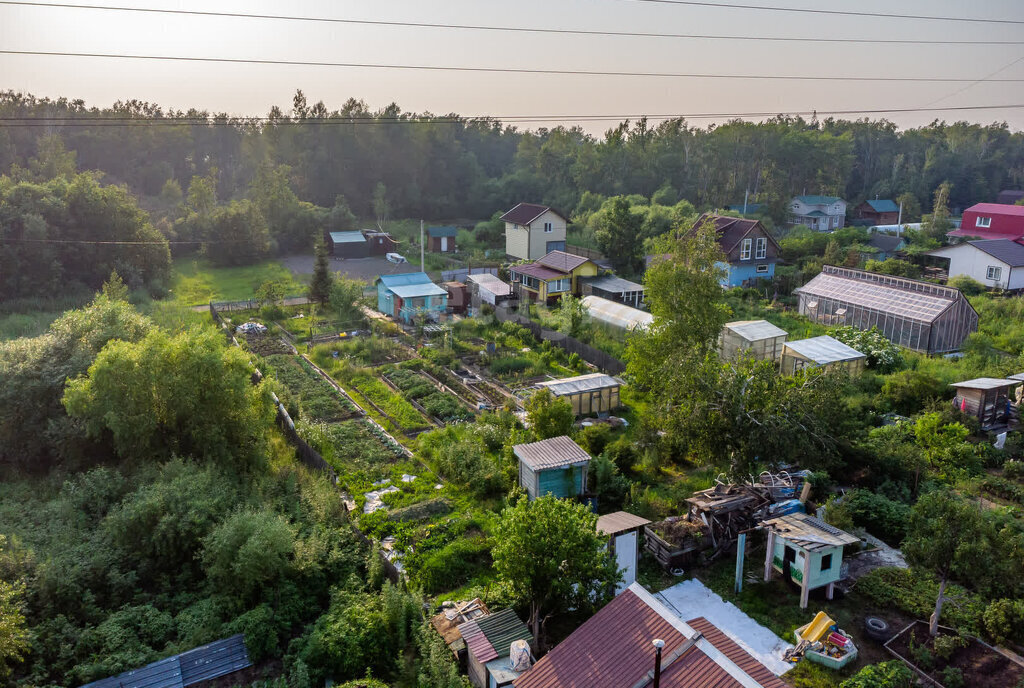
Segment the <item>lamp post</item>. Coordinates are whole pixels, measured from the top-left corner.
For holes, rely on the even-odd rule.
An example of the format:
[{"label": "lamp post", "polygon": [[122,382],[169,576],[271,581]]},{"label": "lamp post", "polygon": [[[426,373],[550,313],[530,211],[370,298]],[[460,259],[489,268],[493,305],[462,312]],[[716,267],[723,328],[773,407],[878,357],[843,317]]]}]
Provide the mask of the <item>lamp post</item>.
[{"label": "lamp post", "polygon": [[661,639],[655,639],[652,644],[655,646],[655,664],[653,682],[653,688],[659,688],[660,683],[662,651],[665,645],[665,641]]}]

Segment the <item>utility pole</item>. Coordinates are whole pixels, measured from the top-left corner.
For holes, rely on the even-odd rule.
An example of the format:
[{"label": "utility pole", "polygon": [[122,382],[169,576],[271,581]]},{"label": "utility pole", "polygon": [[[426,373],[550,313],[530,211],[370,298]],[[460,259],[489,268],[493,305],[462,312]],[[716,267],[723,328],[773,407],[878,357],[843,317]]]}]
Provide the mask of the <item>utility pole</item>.
[{"label": "utility pole", "polygon": [[900,236],[901,232],[902,224],[902,218],[903,202],[901,201],[899,206],[899,210],[897,226],[897,236]]},{"label": "utility pole", "polygon": [[746,189],[745,192],[743,208],[743,215],[745,216],[747,213],[748,199],[749,193],[749,189]]},{"label": "utility pole", "polygon": [[420,227],[420,234],[421,256],[421,272],[425,272],[425,263],[424,240],[424,222],[421,218]]}]

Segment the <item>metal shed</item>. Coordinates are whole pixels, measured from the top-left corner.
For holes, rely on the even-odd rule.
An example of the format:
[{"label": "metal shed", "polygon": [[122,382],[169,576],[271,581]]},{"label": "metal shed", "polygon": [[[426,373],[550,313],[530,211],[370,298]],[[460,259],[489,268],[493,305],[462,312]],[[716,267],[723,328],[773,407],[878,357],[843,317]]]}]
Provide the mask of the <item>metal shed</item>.
[{"label": "metal shed", "polygon": [[605,414],[620,407],[620,389],[623,381],[601,372],[539,383],[537,387],[547,388],[556,396],[568,399],[572,405],[573,411],[577,416],[592,414]]},{"label": "metal shed", "polygon": [[1011,399],[1011,389],[1016,386],[1022,384],[1022,380],[1012,377],[1007,379],[989,378],[979,378],[951,384],[957,390],[952,405],[966,414],[977,417],[983,430],[1002,430],[1017,422],[1019,410]]},{"label": "metal shed", "polygon": [[958,350],[967,336],[978,329],[978,314],[958,289],[922,281],[874,273],[856,269],[826,265],[820,274],[794,292],[799,295],[799,312],[817,322],[828,325],[849,325],[864,331],[876,326],[892,343],[926,353],[944,353]]},{"label": "metal shed", "polygon": [[720,336],[719,351],[721,358],[728,361],[737,361],[742,352],[748,352],[757,359],[779,361],[788,335],[786,331],[765,320],[754,320],[752,321],[734,321],[725,325]]},{"label": "metal shed", "polygon": [[612,275],[603,275],[595,277],[581,278],[581,294],[598,296],[626,304],[638,308],[643,304],[645,291],[644,285]]},{"label": "metal shed", "polygon": [[792,375],[802,369],[838,365],[845,365],[852,375],[861,372],[866,365],[866,355],[826,334],[818,337],[784,343],[781,367],[783,374]]},{"label": "metal shed", "polygon": [[331,254],[340,258],[362,258],[370,255],[370,245],[362,232],[358,231],[337,231],[329,233],[330,241]]},{"label": "metal shed", "polygon": [[584,296],[582,300],[590,317],[594,320],[613,327],[629,330],[636,329],[646,329],[653,321],[653,315],[647,312],[597,296]]},{"label": "metal shed", "polygon": [[230,674],[252,665],[247,653],[242,633],[204,645],[185,652],[118,675],[84,685],[80,688],[182,688]]},{"label": "metal shed", "polygon": [[536,442],[516,445],[512,449],[519,462],[519,483],[526,490],[530,500],[549,494],[558,497],[574,497],[584,494],[587,488],[587,473],[591,457],[568,436],[560,436]]}]

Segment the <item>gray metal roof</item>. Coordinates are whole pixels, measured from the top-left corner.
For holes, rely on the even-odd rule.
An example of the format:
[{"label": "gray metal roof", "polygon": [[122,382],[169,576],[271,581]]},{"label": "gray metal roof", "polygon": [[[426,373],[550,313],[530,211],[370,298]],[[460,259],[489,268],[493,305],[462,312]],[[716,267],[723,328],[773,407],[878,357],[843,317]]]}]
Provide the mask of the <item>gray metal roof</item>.
[{"label": "gray metal roof", "polygon": [[950,296],[924,293],[899,286],[900,282],[909,282],[909,280],[893,280],[894,284],[890,285],[823,271],[805,285],[795,290],[795,293],[804,294],[810,297],[826,298],[930,324],[951,306],[958,294],[955,290]]},{"label": "gray metal roof", "polygon": [[751,342],[789,336],[786,331],[765,320],[755,320],[751,321],[737,321],[726,323],[725,327]]},{"label": "gray metal roof", "polygon": [[341,243],[364,243],[366,240],[364,235],[359,231],[336,231],[334,232],[330,232],[331,241],[336,244]]},{"label": "gray metal roof", "polygon": [[181,688],[229,674],[251,666],[242,634],[232,636],[118,675],[84,685],[80,688]]},{"label": "gray metal roof", "polygon": [[597,525],[597,531],[602,534],[607,535],[612,535],[639,528],[651,523],[648,519],[623,511],[603,515],[598,518]]},{"label": "gray metal roof", "polygon": [[783,346],[820,365],[826,365],[832,363],[866,358],[866,355],[856,350],[828,335],[823,335],[818,337],[788,342]]},{"label": "gray metal roof", "polygon": [[1010,379],[1024,382],[1024,373],[1020,373],[1008,376],[1008,379]]},{"label": "gray metal roof", "polygon": [[968,241],[969,244],[1002,262],[1012,267],[1024,267],[1024,245],[1008,239],[995,239],[991,240]]},{"label": "gray metal roof", "polygon": [[560,436],[531,443],[515,445],[513,449],[516,456],[532,470],[543,470],[563,467],[575,464],[589,462],[592,457],[568,436]]},{"label": "gray metal roof", "polygon": [[597,391],[603,389],[622,386],[621,380],[602,373],[594,373],[574,377],[537,383],[539,387],[547,387],[555,396],[560,396]]},{"label": "gray metal roof", "polygon": [[602,276],[583,278],[582,282],[607,292],[612,292],[621,294],[646,291],[644,285],[624,279],[614,275],[602,275]]},{"label": "gray metal roof", "polygon": [[506,296],[512,294],[512,286],[503,281],[495,275],[487,273],[482,274],[474,274],[468,275],[466,279],[477,284],[488,291],[497,296]]},{"label": "gray metal roof", "polygon": [[1002,388],[1000,387],[1015,386],[1021,383],[1022,379],[1003,379],[983,377],[961,382],[953,383],[950,386],[961,388],[988,390]]},{"label": "gray metal roof", "polygon": [[858,538],[807,514],[798,513],[784,516],[762,522],[762,526],[774,531],[777,535],[809,551],[814,551],[852,544],[859,542]]},{"label": "gray metal roof", "polygon": [[447,290],[431,282],[426,283],[403,285],[388,287],[392,292],[403,299],[430,296],[447,295]]}]

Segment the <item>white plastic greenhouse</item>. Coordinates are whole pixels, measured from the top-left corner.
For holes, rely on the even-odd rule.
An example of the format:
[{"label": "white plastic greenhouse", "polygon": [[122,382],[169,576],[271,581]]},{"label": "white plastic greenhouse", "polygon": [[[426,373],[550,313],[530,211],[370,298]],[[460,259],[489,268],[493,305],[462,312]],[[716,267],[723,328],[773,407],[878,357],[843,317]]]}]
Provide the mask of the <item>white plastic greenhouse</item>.
[{"label": "white plastic greenhouse", "polygon": [[653,321],[653,317],[650,313],[600,297],[590,295],[583,297],[583,302],[591,318],[599,322],[612,326],[629,330],[637,328],[644,329],[650,326]]}]

